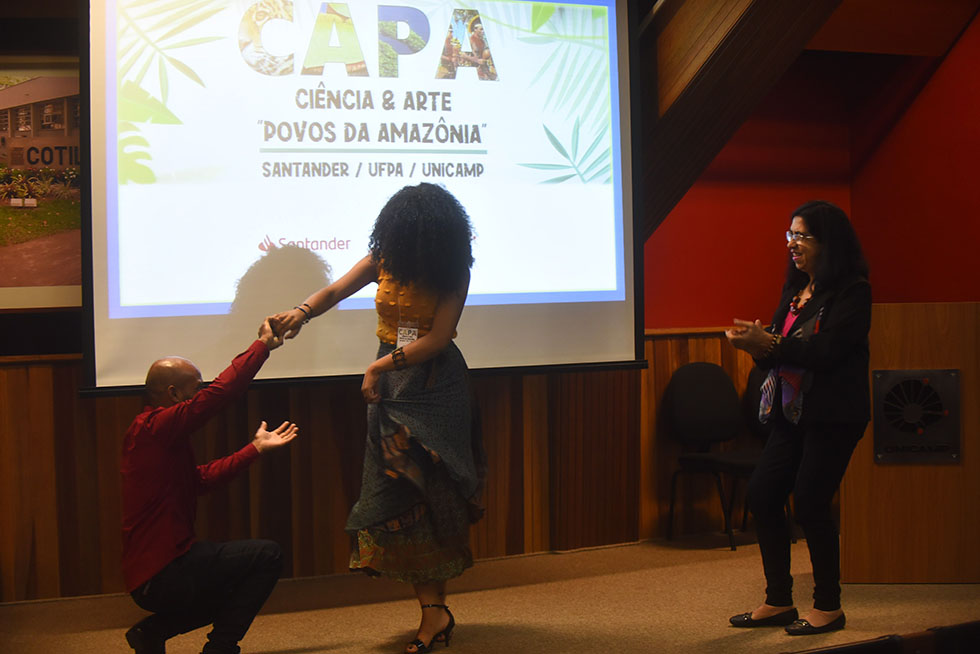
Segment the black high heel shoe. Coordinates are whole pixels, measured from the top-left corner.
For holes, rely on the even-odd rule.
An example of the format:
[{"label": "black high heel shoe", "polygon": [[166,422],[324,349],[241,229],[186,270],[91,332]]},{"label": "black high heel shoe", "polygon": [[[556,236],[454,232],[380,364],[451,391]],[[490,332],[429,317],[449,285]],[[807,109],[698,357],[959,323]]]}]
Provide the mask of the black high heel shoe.
[{"label": "black high heel shoe", "polygon": [[[441,608],[445,610],[449,617],[449,622],[446,628],[434,635],[428,644],[423,643],[421,639],[417,638],[409,643],[406,647],[406,654],[424,654],[432,651],[433,645],[438,642],[443,642],[448,648],[455,623],[454,617],[446,604],[426,604],[421,606],[422,609],[429,608]],[[407,647],[413,647],[417,648],[412,652],[408,652]]]}]

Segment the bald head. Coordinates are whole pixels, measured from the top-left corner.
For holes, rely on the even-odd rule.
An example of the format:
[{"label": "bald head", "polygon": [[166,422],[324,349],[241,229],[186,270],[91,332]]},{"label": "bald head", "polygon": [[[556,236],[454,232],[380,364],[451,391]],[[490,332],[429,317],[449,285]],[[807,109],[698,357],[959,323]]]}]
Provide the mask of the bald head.
[{"label": "bald head", "polygon": [[202,380],[200,371],[192,362],[181,357],[168,357],[155,361],[149,368],[145,383],[145,392],[151,405],[167,407],[190,398],[200,388]]}]

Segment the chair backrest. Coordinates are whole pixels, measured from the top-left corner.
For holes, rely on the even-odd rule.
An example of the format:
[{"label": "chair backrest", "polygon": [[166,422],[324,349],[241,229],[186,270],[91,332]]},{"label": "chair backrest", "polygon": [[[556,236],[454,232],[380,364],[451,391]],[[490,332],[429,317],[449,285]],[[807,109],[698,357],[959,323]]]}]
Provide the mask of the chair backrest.
[{"label": "chair backrest", "polygon": [[711,444],[730,440],[736,437],[743,424],[738,394],[731,379],[722,367],[706,362],[693,362],[680,367],[673,374],[664,392],[661,408],[665,426],[671,436],[686,446],[702,450],[707,449]]}]

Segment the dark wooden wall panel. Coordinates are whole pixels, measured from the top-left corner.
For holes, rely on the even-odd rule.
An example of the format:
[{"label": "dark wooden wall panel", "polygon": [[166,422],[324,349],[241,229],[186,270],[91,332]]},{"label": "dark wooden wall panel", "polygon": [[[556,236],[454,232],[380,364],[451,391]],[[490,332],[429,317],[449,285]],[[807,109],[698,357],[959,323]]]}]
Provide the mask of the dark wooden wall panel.
[{"label": "dark wooden wall panel", "polygon": [[29,482],[29,495],[30,509],[35,518],[33,535],[35,564],[37,572],[37,594],[42,595],[60,594],[60,552],[58,534],[58,520],[56,494],[56,468],[53,394],[54,388],[54,371],[49,368],[29,368],[28,388],[41,388],[44,395],[32,392],[29,398],[30,418],[33,433],[25,433],[25,443],[29,445],[29,461],[27,470],[31,471]]},{"label": "dark wooden wall panel", "polygon": [[[122,591],[120,519],[121,511],[119,462],[123,433],[142,405],[136,394],[80,398],[81,362],[78,356],[0,358],[0,492],[0,602]],[[476,375],[472,384],[488,457],[486,517],[471,530],[474,556],[483,558],[635,540],[637,532],[639,461],[639,371],[522,375]],[[342,527],[359,490],[367,418],[357,380],[287,385],[257,385],[209,423],[193,439],[198,461],[224,456],[247,444],[262,419],[274,427],[287,418],[301,425],[300,437],[288,449],[269,453],[235,481],[200,499],[196,526],[199,537],[218,540],[248,537],[272,538],[283,545],[287,576],[323,575],[347,570],[350,542]]]},{"label": "dark wooden wall panel", "polygon": [[[565,550],[636,539],[638,503],[634,489],[638,486],[639,420],[639,373],[600,372],[596,373],[566,373],[549,377],[549,417],[551,548]],[[625,486],[628,498],[621,492]]]},{"label": "dark wooden wall panel", "polygon": [[27,376],[25,367],[19,366],[6,369],[0,379],[0,391],[5,409],[0,412],[0,425],[4,434],[11,435],[0,442],[0,512],[0,540],[2,547],[0,554],[0,581],[4,598],[25,597],[29,591],[26,576],[30,566],[29,558],[31,526],[22,502],[23,484],[21,473],[22,459],[23,420],[18,420],[12,407],[25,407],[28,390],[26,384]]},{"label": "dark wooden wall panel", "polygon": [[980,537],[980,522],[977,518],[980,501],[980,311],[980,303],[875,304],[872,315],[871,368],[876,369],[960,369],[961,417],[961,458],[956,464],[876,464],[873,455],[873,423],[857,447],[841,489],[842,579],[850,583],[980,583],[980,559],[975,555]]},{"label": "dark wooden wall panel", "polygon": [[547,407],[547,375],[534,375],[523,378],[521,387],[523,450],[522,470],[524,483],[523,511],[524,552],[546,551],[551,549],[550,528],[550,519],[551,490],[548,448]]},{"label": "dark wooden wall panel", "polygon": [[[476,375],[473,385],[488,456],[487,515],[471,532],[476,558],[585,547],[664,536],[671,478],[679,448],[658,427],[659,401],[673,371],[688,361],[711,361],[723,366],[741,393],[752,364],[747,356],[730,348],[721,328],[649,333],[644,344],[647,370],[521,375]],[[123,433],[142,405],[137,395],[80,398],[81,363],[78,357],[0,358],[0,602],[121,591],[119,456]],[[980,304],[876,305],[872,333],[873,367],[955,367],[963,370],[963,464],[943,467],[877,467],[870,463],[871,438],[860,443],[841,494],[842,566],[847,581],[978,581],[980,575],[971,552],[980,530],[974,514],[980,499],[978,460],[980,359]],[[359,490],[366,424],[365,410],[356,380],[288,385],[258,385],[203,429],[194,442],[200,460],[226,454],[246,444],[263,418],[273,427],[287,418],[301,425],[300,438],[288,449],[263,458],[239,479],[200,501],[197,528],[203,538],[268,537],[283,543],[289,576],[323,575],[347,570],[350,540],[342,527]],[[721,535],[722,517],[711,479],[694,477],[680,485],[676,533],[715,532]],[[749,445],[752,437],[744,433],[731,446]]]}]

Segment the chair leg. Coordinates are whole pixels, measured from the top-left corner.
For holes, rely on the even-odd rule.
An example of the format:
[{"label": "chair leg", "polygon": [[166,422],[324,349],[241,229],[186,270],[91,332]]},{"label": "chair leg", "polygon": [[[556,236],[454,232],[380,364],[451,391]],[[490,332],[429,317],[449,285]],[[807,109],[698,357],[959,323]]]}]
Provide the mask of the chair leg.
[{"label": "chair leg", "polygon": [[[730,499],[730,514],[734,516],[734,507],[737,495],[736,491],[739,484],[740,477],[736,475],[733,479],[732,488],[732,496]],[[743,503],[743,512],[740,530],[744,533],[747,529],[748,509],[748,498],[747,491]]]},{"label": "chair leg", "polygon": [[[731,496],[729,499],[729,514],[731,520],[734,516],[734,508],[736,501],[740,478],[736,475],[733,476],[732,485]],[[748,513],[747,496],[743,504],[743,512],[740,531],[744,533],[747,528],[747,519]]]},{"label": "chair leg", "polygon": [[667,531],[666,536],[667,540],[671,540],[673,534],[674,512],[675,508],[676,490],[677,478],[681,471],[677,469],[672,476],[669,511]]},{"label": "chair leg", "polygon": [[736,547],[733,534],[730,523],[730,517],[728,511],[728,504],[726,501],[722,482],[720,474],[716,472],[712,472],[715,478],[718,491],[724,516],[725,530],[729,538],[731,551],[735,551]]},{"label": "chair leg", "polygon": [[[733,535],[734,529],[733,519],[734,513],[734,507],[736,500],[739,482],[739,478],[736,474],[732,476],[731,492],[728,503],[728,523],[730,527],[730,540],[732,551],[736,550],[735,540]],[[744,531],[744,527],[743,525],[742,531]]]},{"label": "chair leg", "polygon": [[[737,475],[733,475],[732,478],[731,491],[728,504],[728,514],[731,519],[734,515],[734,506],[736,501],[739,479]],[[734,526],[731,527],[734,531]]]}]

